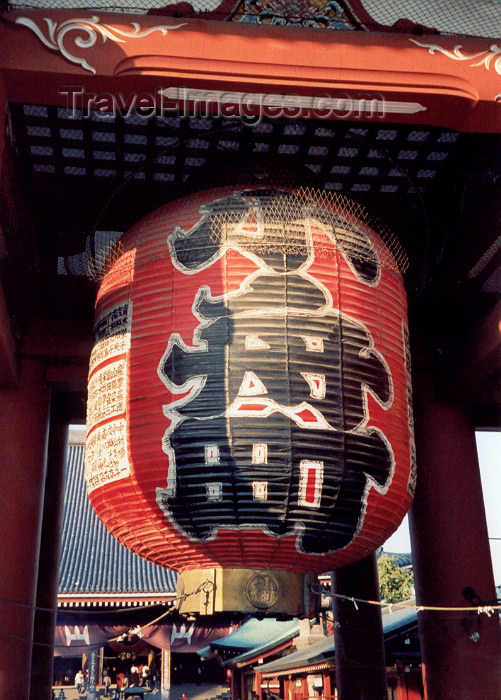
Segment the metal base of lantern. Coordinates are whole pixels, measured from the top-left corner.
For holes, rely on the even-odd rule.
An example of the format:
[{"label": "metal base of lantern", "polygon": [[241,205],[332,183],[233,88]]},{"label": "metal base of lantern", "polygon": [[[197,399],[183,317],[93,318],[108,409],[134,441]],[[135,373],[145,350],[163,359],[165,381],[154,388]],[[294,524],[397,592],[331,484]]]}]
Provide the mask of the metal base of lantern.
[{"label": "metal base of lantern", "polygon": [[239,612],[272,615],[288,615],[298,617],[312,617],[317,614],[319,607],[318,595],[311,590],[314,579],[306,574],[280,570],[236,569],[205,569],[184,571],[179,577],[177,585],[178,606],[181,613],[188,613],[208,615],[220,612]]}]

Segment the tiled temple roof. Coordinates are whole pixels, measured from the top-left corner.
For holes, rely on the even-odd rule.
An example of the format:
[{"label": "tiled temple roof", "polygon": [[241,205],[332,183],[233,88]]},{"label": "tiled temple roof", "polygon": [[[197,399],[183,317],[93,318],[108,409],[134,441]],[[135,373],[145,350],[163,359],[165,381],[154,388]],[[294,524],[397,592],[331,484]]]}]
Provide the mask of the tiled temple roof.
[{"label": "tiled temple roof", "polygon": [[84,467],[84,443],[70,441],[67,458],[59,579],[59,602],[64,604],[82,602],[103,602],[120,604],[154,602],[172,599],[175,595],[177,574],[173,571],[147,561],[125,548],[109,533],[92,508],[87,496],[83,473]]}]

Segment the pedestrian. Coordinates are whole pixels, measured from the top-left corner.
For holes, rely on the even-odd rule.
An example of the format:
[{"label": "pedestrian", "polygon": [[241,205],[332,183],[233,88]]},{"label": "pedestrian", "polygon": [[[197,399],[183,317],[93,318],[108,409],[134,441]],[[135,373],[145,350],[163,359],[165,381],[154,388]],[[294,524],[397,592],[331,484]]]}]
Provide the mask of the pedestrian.
[{"label": "pedestrian", "polygon": [[149,688],[150,673],[150,668],[146,665],[144,665],[141,670],[141,676],[140,683],[143,687],[148,688]]},{"label": "pedestrian", "polygon": [[104,695],[104,697],[108,698],[110,694],[111,678],[109,674],[107,668],[103,677]]},{"label": "pedestrian", "polygon": [[132,664],[129,675],[129,680],[130,686],[138,686],[139,684],[139,671],[137,666]]},{"label": "pedestrian", "polygon": [[84,681],[84,676],[82,670],[83,669],[79,669],[75,675],[74,684],[79,695],[80,695],[83,689]]},{"label": "pedestrian", "polygon": [[188,700],[187,695],[183,692],[181,696],[181,700]]},{"label": "pedestrian", "polygon": [[121,688],[119,698],[120,696],[120,700],[125,700],[126,695],[126,691],[129,687],[130,686],[128,674],[124,674],[124,675]]}]

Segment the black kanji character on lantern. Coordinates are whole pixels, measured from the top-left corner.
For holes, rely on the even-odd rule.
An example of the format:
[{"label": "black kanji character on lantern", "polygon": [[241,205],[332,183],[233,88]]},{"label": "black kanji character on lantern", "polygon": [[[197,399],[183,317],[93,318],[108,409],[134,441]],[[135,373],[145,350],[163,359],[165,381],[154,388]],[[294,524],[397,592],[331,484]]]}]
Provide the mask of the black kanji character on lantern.
[{"label": "black kanji character on lantern", "polygon": [[272,252],[260,254],[261,268],[240,290],[214,300],[206,287],[199,290],[194,309],[202,320],[196,332],[193,346],[186,347],[174,333],[159,368],[160,376],[170,389],[193,388],[187,398],[166,411],[173,421],[163,441],[172,465],[168,489],[158,489],[159,506],[184,533],[196,540],[210,539],[219,528],[257,527],[277,536],[298,532],[298,548],[307,553],[322,553],[342,548],[352,540],[360,526],[369,482],[384,489],[392,473],[392,455],[385,437],[375,429],[367,429],[366,391],[370,391],[384,405],[391,401],[390,375],[365,326],[330,307],[327,289],[302,271],[313,251],[305,233],[305,252],[287,260]]},{"label": "black kanji character on lantern", "polygon": [[[201,220],[187,231],[177,228],[170,237],[169,242],[172,258],[180,268],[191,271],[203,268],[215,261],[222,253],[224,244],[230,247],[252,250],[258,237],[262,249],[269,243],[271,249],[276,233],[276,224],[284,228],[286,240],[296,240],[297,232],[296,222],[311,219],[326,225],[326,230],[349,263],[359,279],[367,284],[377,281],[379,270],[378,259],[370,239],[363,229],[356,225],[341,213],[321,206],[313,199],[306,196],[272,189],[256,189],[241,191],[200,206]],[[304,234],[301,249],[287,252],[282,249],[267,253],[267,266],[280,272],[300,269],[312,251]],[[255,227],[255,237],[250,234],[253,223]]]}]

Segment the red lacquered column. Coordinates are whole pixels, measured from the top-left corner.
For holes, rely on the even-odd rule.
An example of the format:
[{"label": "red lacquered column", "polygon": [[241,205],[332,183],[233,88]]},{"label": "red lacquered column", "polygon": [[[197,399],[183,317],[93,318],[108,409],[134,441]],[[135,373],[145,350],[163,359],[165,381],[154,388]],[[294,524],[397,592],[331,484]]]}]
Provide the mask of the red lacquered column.
[{"label": "red lacquered column", "polygon": [[49,393],[45,385],[43,367],[36,361],[22,360],[18,387],[0,390],[0,557],[2,572],[0,579],[0,698],[29,698],[29,688],[42,513],[44,492],[49,405]]},{"label": "red lacquered column", "polygon": [[[356,605],[350,600],[334,597],[333,601],[336,677],[336,686],[339,700],[387,700],[387,688],[381,610],[379,606],[357,602]],[[379,600],[379,589],[376,559],[376,555],[371,555],[355,563],[338,569],[333,574],[333,593],[366,600]]]},{"label": "red lacquered column", "polygon": [[[414,373],[415,415],[418,468],[417,490],[411,513],[411,524],[417,604],[446,607],[469,606],[462,592],[467,588],[473,589],[483,603],[495,599],[495,591],[473,424],[465,407],[439,402],[434,394],[431,368],[418,367]],[[468,612],[423,611],[418,614],[424,675],[428,700],[499,700],[501,690],[499,620],[497,612],[491,615],[474,613],[468,619]]]},{"label": "red lacquered column", "polygon": [[58,577],[64,489],[64,479],[68,426],[70,422],[84,422],[85,418],[82,414],[83,398],[80,394],[60,393],[53,391],[50,410],[50,426],[48,448],[47,470],[39,562],[39,572],[37,586],[37,608],[34,625],[34,637],[37,642],[33,647],[32,658],[30,700],[51,700],[52,694],[54,642],[57,611]]}]

